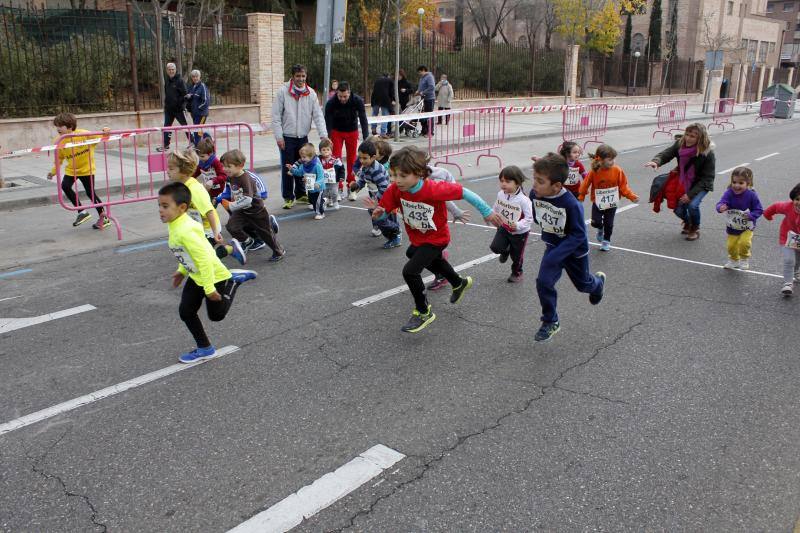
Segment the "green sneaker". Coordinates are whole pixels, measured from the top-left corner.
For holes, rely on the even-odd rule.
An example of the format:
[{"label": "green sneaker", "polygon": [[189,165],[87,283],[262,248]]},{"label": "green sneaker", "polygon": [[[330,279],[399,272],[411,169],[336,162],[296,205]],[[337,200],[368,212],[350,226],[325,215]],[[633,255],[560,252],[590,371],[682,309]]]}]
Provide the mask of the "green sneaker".
[{"label": "green sneaker", "polygon": [[548,341],[560,330],[560,326],[559,322],[549,323],[543,322],[540,328],[535,335],[534,340],[538,342]]},{"label": "green sneaker", "polygon": [[283,209],[292,209],[293,206],[295,201],[291,199],[287,199],[284,204],[283,207]]},{"label": "green sneaker", "polygon": [[473,283],[473,277],[467,276],[464,280],[460,286],[452,289],[452,293],[450,297],[450,301],[452,304],[456,304],[461,301],[465,292],[472,287]]},{"label": "green sneaker", "polygon": [[400,329],[405,332],[415,333],[423,329],[428,325],[435,320],[436,316],[431,310],[431,306],[429,305],[426,313],[421,313],[416,309],[413,310],[412,315],[407,324]]},{"label": "green sneaker", "polygon": [[298,197],[296,200],[297,203],[304,203],[308,204],[309,202],[307,194],[302,196]]}]

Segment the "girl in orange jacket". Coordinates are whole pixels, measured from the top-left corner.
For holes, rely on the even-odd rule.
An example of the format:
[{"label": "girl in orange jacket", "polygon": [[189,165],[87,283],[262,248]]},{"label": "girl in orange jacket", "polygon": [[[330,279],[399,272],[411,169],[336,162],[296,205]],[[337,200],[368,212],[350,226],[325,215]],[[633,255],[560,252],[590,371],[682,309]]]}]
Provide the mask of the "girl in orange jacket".
[{"label": "girl in orange jacket", "polygon": [[583,202],[590,187],[592,204],[591,221],[591,226],[598,229],[597,239],[601,244],[601,251],[609,251],[615,214],[620,201],[620,197],[625,197],[634,202],[638,201],[638,196],[629,188],[627,178],[623,170],[615,164],[615,159],[618,155],[616,150],[605,144],[600,144],[594,154],[589,154],[592,158],[591,169],[588,175],[580,185],[578,200]]}]

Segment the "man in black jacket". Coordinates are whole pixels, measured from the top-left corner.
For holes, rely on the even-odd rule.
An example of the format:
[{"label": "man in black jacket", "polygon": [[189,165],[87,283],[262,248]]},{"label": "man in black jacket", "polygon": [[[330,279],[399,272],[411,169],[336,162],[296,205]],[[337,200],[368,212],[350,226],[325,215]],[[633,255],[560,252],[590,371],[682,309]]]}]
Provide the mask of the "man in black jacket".
[{"label": "man in black jacket", "polygon": [[[393,80],[385,73],[375,81],[371,97],[372,116],[387,115],[391,115],[394,104],[394,85]],[[386,136],[391,135],[391,124],[383,122],[380,126],[381,135]],[[372,134],[376,135],[376,128],[372,128]]]},{"label": "man in black jacket", "polygon": [[351,93],[349,83],[345,81],[340,81],[338,87],[336,95],[327,101],[324,112],[326,125],[333,147],[333,155],[338,158],[342,158],[342,146],[345,145],[347,156],[346,161],[348,186],[355,178],[352,170],[357,154],[359,122],[364,140],[369,136],[369,128],[363,99],[359,96]]},{"label": "man in black jacket", "polygon": [[[185,83],[178,73],[174,63],[167,63],[166,68],[167,78],[165,86],[164,117],[164,126],[168,127],[172,125],[176,119],[182,125],[188,125],[184,112],[187,90]],[[163,142],[162,147],[157,151],[168,151],[171,137],[171,132],[165,131],[163,134]]]}]

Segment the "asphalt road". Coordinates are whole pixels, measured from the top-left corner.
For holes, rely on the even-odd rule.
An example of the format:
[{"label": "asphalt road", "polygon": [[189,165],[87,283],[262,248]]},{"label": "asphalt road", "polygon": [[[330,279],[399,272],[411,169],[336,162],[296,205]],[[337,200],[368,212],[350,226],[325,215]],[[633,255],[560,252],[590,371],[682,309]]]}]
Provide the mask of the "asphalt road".
[{"label": "asphalt road", "polygon": [[[380,443],[407,457],[298,526],[303,531],[792,531],[800,511],[800,411],[797,398],[799,297],[781,298],[779,271],[778,224],[759,220],[753,247],[752,273],[725,271],[725,218],[713,212],[729,176],[719,175],[715,191],[704,199],[701,239],[693,244],[682,239],[678,219],[668,212],[655,215],[645,203],[617,215],[612,252],[591,251],[592,268],[608,273],[606,299],[595,308],[565,280],[558,285],[562,331],[548,344],[533,343],[540,310],[534,287],[542,242],[528,244],[524,283],[508,285],[509,266],[491,260],[466,269],[477,283],[458,306],[449,305],[447,289],[430,297],[439,319],[413,336],[399,331],[413,307],[407,291],[358,308],[351,303],[402,285],[403,248],[385,252],[361,209],[345,208],[318,223],[304,216],[282,222],[280,237],[290,253],[285,261],[271,266],[265,253],[251,257],[260,278],[243,286],[226,321],[206,326],[217,346],[236,345],[237,352],[0,435],[0,531],[227,531]],[[32,265],[29,273],[0,279],[0,316],[32,317],[89,304],[97,309],[0,334],[0,424],[174,364],[192,342],[177,314],[179,292],[168,288],[175,261],[160,245],[123,254],[84,254]],[[749,162],[763,203],[785,200],[798,178],[795,168],[800,122],[716,134],[717,172]],[[452,229],[451,261],[456,265],[487,255],[493,229],[460,225]],[[653,173],[641,167],[656,151],[644,148],[618,157],[636,192],[645,199]],[[497,182],[487,179],[466,183],[486,200],[495,198]]]}]

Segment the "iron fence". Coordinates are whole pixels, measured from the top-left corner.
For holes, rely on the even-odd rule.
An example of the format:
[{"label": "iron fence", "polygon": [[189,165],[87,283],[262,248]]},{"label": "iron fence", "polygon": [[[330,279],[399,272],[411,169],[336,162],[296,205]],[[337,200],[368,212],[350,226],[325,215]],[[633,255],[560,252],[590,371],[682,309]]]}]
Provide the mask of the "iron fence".
[{"label": "iron fence", "polygon": [[606,55],[593,52],[588,55],[589,66],[585,72],[582,64],[585,60],[582,54],[579,60],[579,76],[588,75],[586,86],[597,90],[600,96],[609,95],[644,95],[700,92],[702,88],[702,64],[689,59],[674,59],[670,61],[651,62],[644,57],[637,58],[614,55]]},{"label": "iron fence", "polygon": [[[155,40],[156,16],[134,13],[131,21],[132,33],[128,27],[128,14],[124,11],[52,9],[28,9],[0,7],[0,71],[13,74],[0,78],[0,118],[52,115],[61,111],[80,113],[133,110],[137,88],[142,109],[161,109]],[[176,43],[180,34],[182,45],[181,64],[200,69],[212,95],[212,104],[249,103],[248,43],[247,29],[227,27],[224,19],[222,32],[209,28],[194,28],[184,22],[181,29],[176,29],[176,18],[164,16],[160,21],[163,38],[162,62],[175,61],[178,56]],[[138,86],[133,88],[131,48],[136,59]],[[190,50],[195,42],[194,61]]]}]

